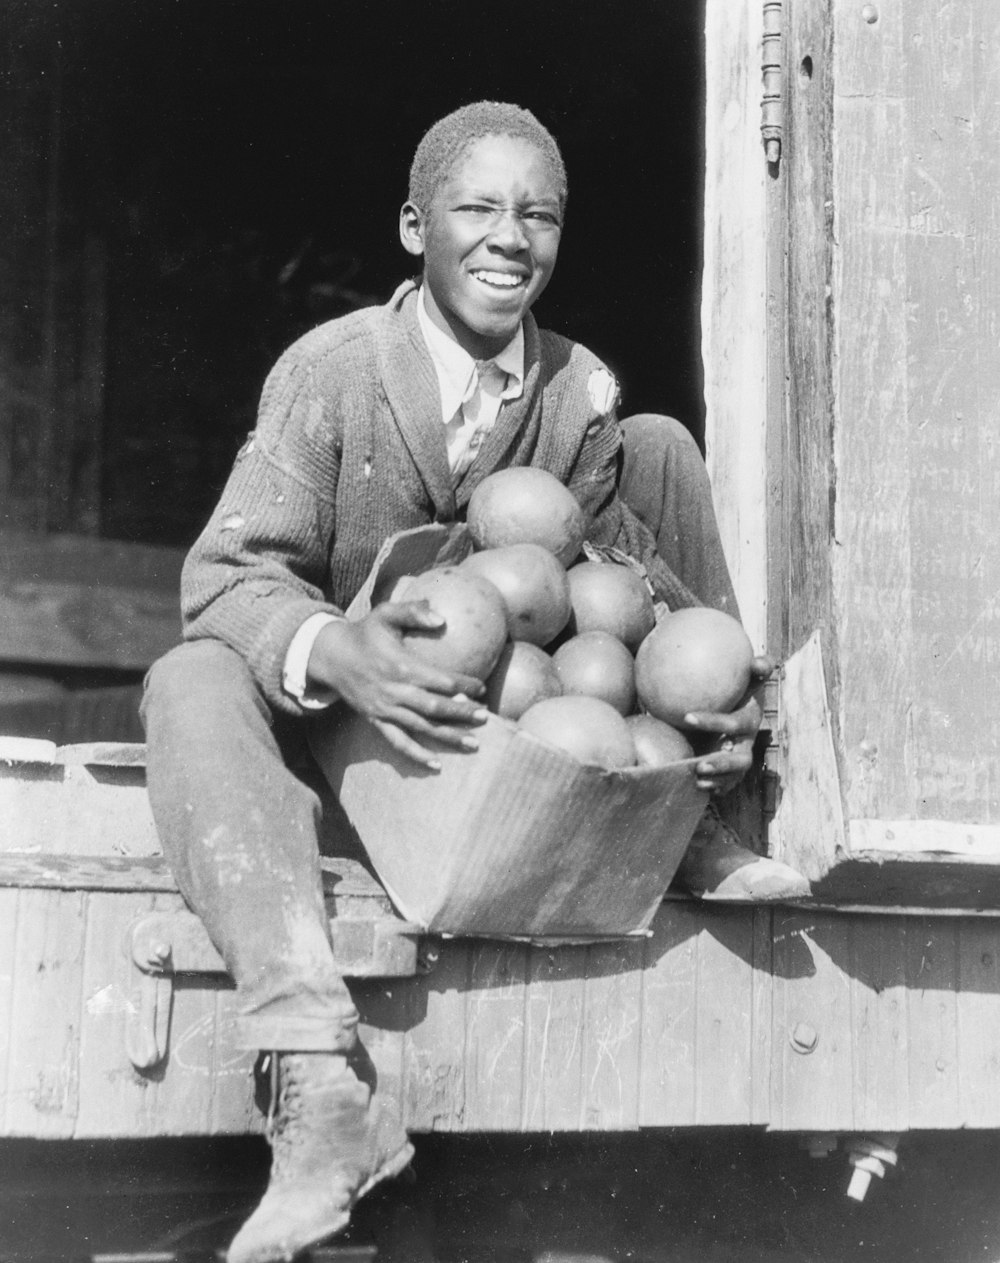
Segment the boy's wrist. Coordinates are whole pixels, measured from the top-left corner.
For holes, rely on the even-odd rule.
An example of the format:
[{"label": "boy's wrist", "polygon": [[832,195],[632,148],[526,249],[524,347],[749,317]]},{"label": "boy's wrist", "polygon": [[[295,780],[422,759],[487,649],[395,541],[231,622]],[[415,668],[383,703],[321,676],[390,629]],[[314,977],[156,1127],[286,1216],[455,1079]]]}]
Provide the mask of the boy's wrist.
[{"label": "boy's wrist", "polygon": [[284,691],[306,710],[324,709],[337,700],[337,694],[333,689],[320,685],[310,679],[309,664],[317,639],[324,628],[335,622],[343,621],[341,616],[322,611],[308,617],[295,634],[286,653],[283,669],[282,682]]}]

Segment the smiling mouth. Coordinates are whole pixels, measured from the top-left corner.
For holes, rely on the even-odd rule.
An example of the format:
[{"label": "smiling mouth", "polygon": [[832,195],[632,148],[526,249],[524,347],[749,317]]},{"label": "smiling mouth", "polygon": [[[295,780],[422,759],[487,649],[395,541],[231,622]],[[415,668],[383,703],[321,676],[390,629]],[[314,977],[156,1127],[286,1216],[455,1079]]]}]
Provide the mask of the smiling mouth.
[{"label": "smiling mouth", "polygon": [[494,290],[514,291],[527,285],[527,277],[517,274],[479,269],[470,274],[480,283]]}]

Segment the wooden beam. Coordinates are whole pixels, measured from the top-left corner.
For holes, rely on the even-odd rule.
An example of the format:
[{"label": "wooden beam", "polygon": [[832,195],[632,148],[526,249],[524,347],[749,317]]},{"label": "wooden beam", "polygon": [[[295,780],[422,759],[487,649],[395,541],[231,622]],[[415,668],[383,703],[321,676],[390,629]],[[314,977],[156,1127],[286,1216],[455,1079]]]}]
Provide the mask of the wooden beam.
[{"label": "wooden beam", "polygon": [[760,44],[762,19],[760,5],[734,5],[727,0],[708,0],[706,7],[706,139],[704,265],[701,314],[706,408],[706,454],[722,538],[744,623],[755,646],[764,648],[767,640],[766,458],[767,370],[766,164],[760,133]]},{"label": "wooden beam", "polygon": [[47,536],[15,532],[0,533],[0,662],[142,671],[180,640],[179,585],[183,551],[66,535]]}]

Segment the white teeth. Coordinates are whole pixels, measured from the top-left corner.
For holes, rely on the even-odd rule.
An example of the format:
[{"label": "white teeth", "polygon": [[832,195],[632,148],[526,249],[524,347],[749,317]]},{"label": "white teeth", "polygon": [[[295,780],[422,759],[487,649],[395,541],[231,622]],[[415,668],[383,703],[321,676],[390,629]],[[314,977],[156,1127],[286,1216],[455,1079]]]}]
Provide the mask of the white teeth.
[{"label": "white teeth", "polygon": [[505,273],[489,271],[477,271],[472,274],[478,279],[492,285],[510,288],[517,287],[523,283],[525,278]]}]

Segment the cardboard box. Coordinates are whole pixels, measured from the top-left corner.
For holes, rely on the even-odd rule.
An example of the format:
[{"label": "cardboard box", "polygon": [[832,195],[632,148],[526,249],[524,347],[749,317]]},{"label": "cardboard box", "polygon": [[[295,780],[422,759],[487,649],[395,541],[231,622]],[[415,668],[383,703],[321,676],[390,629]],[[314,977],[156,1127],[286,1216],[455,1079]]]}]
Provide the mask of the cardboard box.
[{"label": "cardboard box", "polygon": [[[693,758],[662,769],[609,771],[581,763],[496,715],[476,731],[481,746],[475,753],[441,749],[441,772],[431,773],[399,755],[368,722],[345,708],[336,708],[314,727],[312,745],[318,762],[367,851],[374,868],[401,915],[434,933],[552,941],[588,941],[643,933],[651,922],[706,805],[708,795],[696,787]],[[400,574],[418,572],[442,558],[459,558],[465,545],[460,534],[441,526],[406,532],[389,540],[350,615],[363,614],[380,589]]]}]

